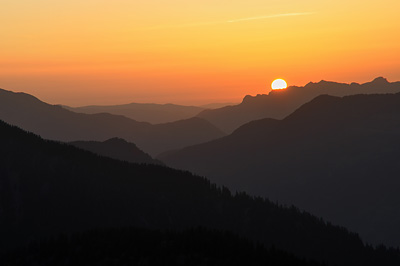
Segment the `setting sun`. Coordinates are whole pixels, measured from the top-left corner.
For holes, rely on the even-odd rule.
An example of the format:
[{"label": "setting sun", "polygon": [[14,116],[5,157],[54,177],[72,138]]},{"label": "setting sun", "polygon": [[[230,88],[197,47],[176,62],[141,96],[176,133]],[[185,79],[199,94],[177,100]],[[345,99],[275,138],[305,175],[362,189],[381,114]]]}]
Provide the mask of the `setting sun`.
[{"label": "setting sun", "polygon": [[271,85],[272,90],[286,89],[287,88],[287,84],[285,80],[281,79],[277,79],[273,81]]}]

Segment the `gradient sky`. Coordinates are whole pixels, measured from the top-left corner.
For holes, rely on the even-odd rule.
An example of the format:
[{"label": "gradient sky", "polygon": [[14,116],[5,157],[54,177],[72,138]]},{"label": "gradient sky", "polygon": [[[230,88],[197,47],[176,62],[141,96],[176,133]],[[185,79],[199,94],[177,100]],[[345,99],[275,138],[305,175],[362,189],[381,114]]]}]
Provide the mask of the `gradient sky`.
[{"label": "gradient sky", "polygon": [[400,80],[400,1],[396,0],[237,0],[87,0],[0,0],[0,88],[30,93],[47,102],[67,104],[74,106],[92,104],[114,104],[132,102],[144,102],[192,104],[200,104],[212,102],[240,102],[244,95],[268,93],[273,79],[282,77],[291,85],[304,85],[310,81],[329,80],[344,82],[367,82],[378,76],[385,76],[391,81]]}]

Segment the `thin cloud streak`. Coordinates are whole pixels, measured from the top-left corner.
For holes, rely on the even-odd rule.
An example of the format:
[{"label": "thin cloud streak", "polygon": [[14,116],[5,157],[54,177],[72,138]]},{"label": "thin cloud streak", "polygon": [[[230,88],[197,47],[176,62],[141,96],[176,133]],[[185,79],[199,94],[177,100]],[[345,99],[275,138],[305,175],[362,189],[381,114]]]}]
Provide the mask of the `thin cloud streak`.
[{"label": "thin cloud streak", "polygon": [[263,20],[283,17],[300,16],[312,15],[316,13],[314,12],[299,12],[297,13],[286,13],[269,15],[265,16],[261,16],[244,18],[236,19],[225,21],[205,22],[193,23],[189,24],[171,25],[162,25],[151,27],[140,29],[143,30],[154,30],[160,29],[181,28],[187,28],[191,27],[208,26],[222,24],[233,23],[237,23],[249,21],[259,20]]},{"label": "thin cloud streak", "polygon": [[277,14],[265,16],[252,17],[246,18],[238,19],[227,21],[227,23],[233,23],[245,21],[258,20],[262,20],[266,19],[283,17],[296,16],[302,16],[315,14],[315,12],[303,12],[301,13],[291,13]]}]

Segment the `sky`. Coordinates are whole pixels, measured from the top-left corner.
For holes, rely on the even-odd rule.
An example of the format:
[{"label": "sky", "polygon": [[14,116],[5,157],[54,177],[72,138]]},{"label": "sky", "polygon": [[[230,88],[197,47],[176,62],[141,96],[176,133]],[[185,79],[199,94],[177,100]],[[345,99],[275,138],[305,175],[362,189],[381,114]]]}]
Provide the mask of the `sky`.
[{"label": "sky", "polygon": [[400,1],[394,0],[220,0],[61,0],[0,0],[0,88],[32,94],[49,103],[76,106],[95,104],[119,104],[133,102],[174,103],[192,105],[216,102],[240,102],[245,95],[267,94],[271,83],[276,78],[284,78],[289,85],[303,86],[311,81],[366,82],[382,75],[392,81],[400,81]]}]

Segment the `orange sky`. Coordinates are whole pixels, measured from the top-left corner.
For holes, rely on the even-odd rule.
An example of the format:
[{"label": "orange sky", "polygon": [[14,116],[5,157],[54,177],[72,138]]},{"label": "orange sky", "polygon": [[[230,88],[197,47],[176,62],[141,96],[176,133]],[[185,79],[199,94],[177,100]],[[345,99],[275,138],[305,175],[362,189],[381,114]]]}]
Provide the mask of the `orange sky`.
[{"label": "orange sky", "polygon": [[396,0],[245,0],[190,0],[78,0],[61,1],[47,0],[2,0],[0,11],[0,88],[30,93],[47,102],[67,104],[74,106],[92,104],[112,104],[132,102],[144,102],[192,104],[200,104],[212,102],[240,102],[244,95],[268,93],[272,79],[283,78],[291,85],[304,85],[310,81],[329,80],[344,82],[367,82],[378,76],[385,76],[391,81],[400,80],[400,1]]}]

